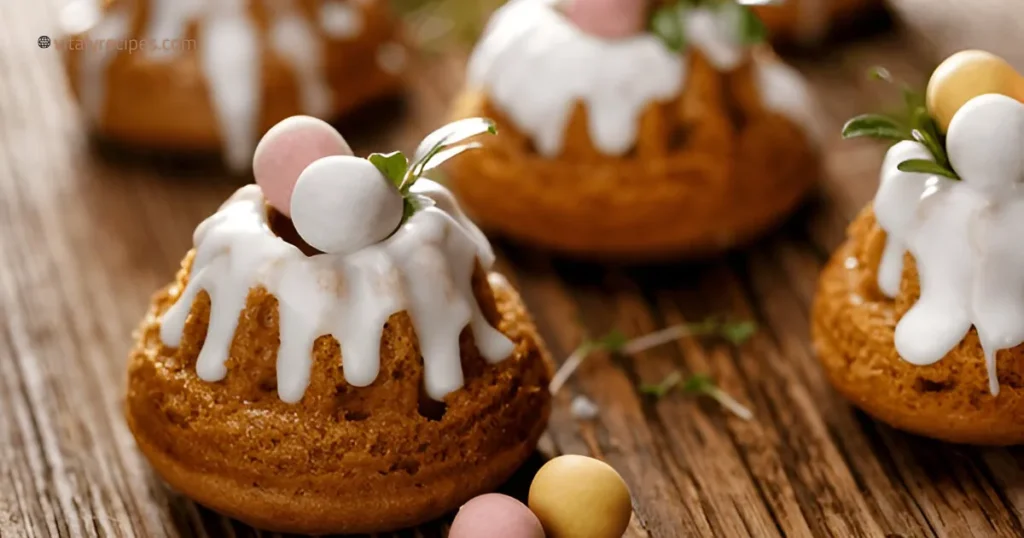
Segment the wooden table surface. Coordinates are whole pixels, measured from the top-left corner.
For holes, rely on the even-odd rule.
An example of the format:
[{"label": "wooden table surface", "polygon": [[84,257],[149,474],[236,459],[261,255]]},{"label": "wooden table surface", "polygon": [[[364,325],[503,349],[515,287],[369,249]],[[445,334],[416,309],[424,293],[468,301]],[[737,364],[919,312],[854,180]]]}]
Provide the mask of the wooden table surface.
[{"label": "wooden table surface", "polygon": [[[519,287],[554,355],[564,357],[587,335],[601,335],[613,327],[635,336],[671,324],[717,315],[758,320],[760,332],[738,349],[716,341],[687,339],[624,359],[595,354],[559,395],[543,451],[591,454],[617,467],[633,491],[635,511],[629,537],[724,536],[1024,536],[1024,451],[947,445],[895,431],[856,411],[830,388],[813,355],[807,320],[817,272],[844,235],[845,224],[873,194],[883,147],[870,142],[841,142],[836,134],[827,140],[827,176],[817,196],[779,230],[741,252],[698,263],[647,268],[603,267],[554,259],[529,249],[498,243],[501,270]],[[54,50],[38,49],[37,37],[54,34],[54,0],[0,0],[0,536],[248,536],[260,533],[190,503],[161,484],[137,451],[122,417],[123,381],[131,334],[153,291],[167,282],[190,244],[193,227],[241,183],[209,169],[186,169],[100,155],[90,147]],[[794,61],[821,94],[829,132],[837,133],[844,118],[879,107],[889,94],[863,74],[879,63],[911,83],[923,83],[930,68],[951,48],[980,43],[1021,57],[1012,40],[997,39],[977,17],[985,15],[1012,37],[1023,16],[1020,0],[986,0],[941,17],[931,0],[900,0],[898,13],[920,24]],[[362,118],[346,133],[356,138],[358,150],[410,149],[422,134],[442,122],[447,99],[459,88],[462,66],[457,58],[420,61],[404,113]],[[673,370],[707,374],[754,411],[754,420],[742,421],[708,400],[674,395],[657,400],[638,394],[637,384],[658,381]],[[587,394],[602,410],[594,421],[578,421],[568,410],[572,396]],[[444,536],[442,521],[400,536]],[[955,31],[968,18],[977,40]]]}]

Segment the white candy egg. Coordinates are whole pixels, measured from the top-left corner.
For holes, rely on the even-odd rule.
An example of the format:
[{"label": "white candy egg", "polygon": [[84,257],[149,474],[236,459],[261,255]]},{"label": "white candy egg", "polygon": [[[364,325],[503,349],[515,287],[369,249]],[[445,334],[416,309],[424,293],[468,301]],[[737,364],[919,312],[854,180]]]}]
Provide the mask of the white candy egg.
[{"label": "white candy egg", "polygon": [[317,160],[304,169],[297,181],[291,200],[290,212],[296,231],[310,245],[326,253],[348,254],[384,240],[399,226],[403,212],[403,199],[396,187],[367,160],[351,156],[329,156]]},{"label": "white candy egg", "polygon": [[986,94],[971,99],[958,110],[951,120],[946,141],[946,147],[952,167],[964,181],[974,187],[986,190],[999,190],[1024,181],[1024,103],[1000,94]]}]

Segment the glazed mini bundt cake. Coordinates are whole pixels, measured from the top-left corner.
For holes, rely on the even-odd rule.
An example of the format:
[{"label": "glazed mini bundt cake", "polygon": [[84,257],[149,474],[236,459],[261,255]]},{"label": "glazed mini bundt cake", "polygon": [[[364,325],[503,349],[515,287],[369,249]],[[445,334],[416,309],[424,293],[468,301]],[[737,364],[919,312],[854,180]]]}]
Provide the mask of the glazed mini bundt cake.
[{"label": "glazed mini bundt cake", "polygon": [[[549,0],[515,0],[498,11],[470,59],[467,88],[456,103],[455,117],[485,116],[496,119],[501,134],[481,142],[483,147],[450,166],[451,186],[480,225],[513,238],[571,254],[598,257],[652,258],[703,254],[728,248],[762,233],[795,207],[819,177],[813,100],[801,77],[762,48],[749,46],[756,20],[745,8],[728,2],[695,9],[683,4],[655,5],[642,0],[626,0],[615,10],[597,0],[578,0],[565,5]],[[659,30],[655,33],[641,30],[651,21]]]},{"label": "glazed mini bundt cake", "polygon": [[[366,160],[348,156],[342,139],[323,123],[308,117],[287,120],[267,133],[253,163],[260,184],[243,187],[194,231],[195,248],[187,255],[174,283],[158,293],[140,328],[129,366],[126,415],[141,450],[169,485],[208,507],[261,528],[296,533],[363,533],[396,530],[434,519],[504,482],[533,451],[548,418],[550,367],[546,352],[519,297],[504,278],[487,270],[494,258],[486,239],[465,217],[446,188],[417,176],[429,166],[430,154],[409,164],[401,154],[375,155]],[[449,136],[435,147],[448,150]]]},{"label": "glazed mini bundt cake", "polygon": [[765,24],[773,40],[792,42],[808,45],[820,43],[829,33],[832,28],[849,21],[856,21],[868,15],[884,11],[884,2],[880,0],[791,0],[783,2],[775,2],[752,7]]},{"label": "glazed mini bundt cake", "polygon": [[882,166],[880,187],[874,201],[850,227],[848,241],[840,247],[822,273],[813,314],[814,341],[825,370],[838,391],[867,412],[899,429],[954,442],[1001,445],[1024,443],[1024,244],[1019,238],[1024,226],[1024,169],[1020,149],[1024,144],[1024,81],[1002,60],[979,50],[955,54],[937,69],[929,84],[926,104],[916,107],[907,126],[886,117],[869,115],[850,121],[846,134],[904,138],[889,150]]},{"label": "glazed mini bundt cake", "polygon": [[181,152],[222,152],[225,162],[237,171],[246,168],[260,134],[289,115],[304,114],[332,120],[375,98],[398,94],[406,54],[386,0],[215,0],[75,0],[62,13],[62,26],[68,34],[66,64],[71,85],[92,128],[102,137],[135,147]]}]

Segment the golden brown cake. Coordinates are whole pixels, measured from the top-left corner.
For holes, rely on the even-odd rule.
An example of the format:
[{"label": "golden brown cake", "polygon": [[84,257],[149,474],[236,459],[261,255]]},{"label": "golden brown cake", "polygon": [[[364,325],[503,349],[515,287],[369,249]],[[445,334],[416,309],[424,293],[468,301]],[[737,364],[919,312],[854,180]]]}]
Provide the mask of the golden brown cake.
[{"label": "golden brown cake", "polygon": [[[140,449],[170,486],[213,509],[263,529],[301,533],[373,533],[409,527],[438,517],[504,482],[532,452],[548,418],[550,366],[544,348],[519,297],[503,277],[486,271],[494,258],[483,235],[463,216],[446,189],[426,179],[382,193],[417,201],[415,210],[378,242],[321,252],[306,243],[327,237],[309,226],[309,214],[326,210],[306,197],[352,199],[384,211],[369,182],[392,185],[371,163],[354,157],[333,155],[310,163],[296,181],[289,219],[269,206],[258,185],[245,186],[195,230],[195,248],[186,257],[174,283],[155,295],[150,312],[142,322],[130,360],[126,416]],[[280,152],[288,145],[279,144],[267,151]]]},{"label": "golden brown cake", "polygon": [[817,44],[828,35],[830,29],[846,21],[855,20],[867,14],[884,9],[884,2],[880,0],[791,0],[760,6],[753,8],[765,24],[773,40],[793,42],[809,45]]},{"label": "golden brown cake", "polygon": [[1024,248],[1019,238],[1024,225],[1024,168],[1019,149],[1024,143],[1024,103],[1015,98],[1022,79],[998,58],[974,51],[953,56],[937,69],[929,84],[927,101],[912,107],[909,125],[884,116],[866,115],[849,122],[846,135],[903,139],[890,148],[882,165],[881,183],[874,201],[849,228],[849,236],[822,272],[813,311],[813,337],[819,357],[836,389],[866,412],[898,428],[947,441],[993,445],[1024,443]]},{"label": "golden brown cake", "polygon": [[93,129],[105,138],[136,147],[182,152],[222,152],[227,163],[235,169],[244,169],[261,134],[278,121],[298,113],[334,120],[370,100],[399,93],[406,52],[397,33],[398,27],[384,0],[287,0],[265,1],[220,0],[75,0],[62,14],[63,27],[71,36],[62,41],[70,82]]},{"label": "golden brown cake", "polygon": [[848,242],[838,249],[822,273],[814,306],[813,327],[815,348],[830,380],[840,393],[869,414],[895,427],[921,435],[958,443],[1003,445],[1024,443],[1024,347],[1018,346],[999,352],[996,377],[1000,386],[998,399],[991,396],[982,346],[974,329],[939,361],[925,366],[914,365],[902,359],[894,346],[895,324],[920,297],[919,275],[912,256],[908,254],[897,297],[893,300],[881,293],[877,286],[878,268],[886,238],[869,207],[850,225]]},{"label": "golden brown cake", "polygon": [[799,75],[764,49],[745,46],[722,25],[725,16],[704,8],[684,12],[680,24],[691,41],[676,52],[651,33],[611,40],[586,34],[546,0],[521,0],[499,10],[469,63],[469,84],[455,105],[455,117],[484,116],[496,119],[500,135],[482,141],[483,147],[450,166],[451,185],[467,209],[483,227],[516,239],[575,255],[637,259],[704,254],[732,247],[764,232],[795,207],[817,180],[819,170],[813,100]]}]

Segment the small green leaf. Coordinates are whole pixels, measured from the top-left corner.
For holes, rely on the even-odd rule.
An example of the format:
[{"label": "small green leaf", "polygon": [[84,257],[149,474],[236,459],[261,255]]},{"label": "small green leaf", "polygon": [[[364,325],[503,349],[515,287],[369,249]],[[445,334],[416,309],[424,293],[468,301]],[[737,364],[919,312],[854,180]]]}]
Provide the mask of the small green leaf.
[{"label": "small green leaf", "polygon": [[762,21],[749,7],[743,6],[737,6],[740,11],[740,17],[739,21],[741,42],[746,45],[755,45],[763,42],[766,40],[768,32],[766,27]]},{"label": "small green leaf", "polygon": [[878,114],[864,114],[847,121],[842,130],[842,137],[847,138],[869,137],[899,141],[910,139],[910,131],[894,119],[890,117]]},{"label": "small green leaf", "polygon": [[719,331],[722,337],[729,341],[733,345],[737,346],[741,345],[750,339],[758,331],[758,326],[756,322],[752,321],[744,321],[740,322],[732,322],[723,324]]},{"label": "small green leaf", "polygon": [[[451,123],[440,128],[425,137],[417,149],[412,163],[400,188],[404,192],[408,192],[409,187],[426,171],[437,166],[446,160],[465,150],[476,146],[468,143],[464,149],[451,153],[444,151],[454,145],[474,136],[485,134],[497,134],[497,128],[492,119],[478,118],[468,118]],[[437,161],[438,155],[443,155],[441,159]]]},{"label": "small green leaf", "polygon": [[711,377],[705,374],[694,374],[684,381],[681,388],[686,394],[703,394],[716,387],[715,383]]},{"label": "small green leaf", "polygon": [[639,387],[639,391],[643,394],[655,397],[659,399],[665,396],[671,391],[677,387],[682,380],[682,375],[677,369],[669,374],[660,382],[656,384],[644,384]]},{"label": "small green leaf", "polygon": [[437,152],[427,161],[423,164],[419,171],[421,175],[436,168],[445,162],[454,157],[467,150],[479,148],[483,145],[475,141],[470,143],[447,147]]},{"label": "small green leaf", "polygon": [[629,340],[620,330],[613,330],[599,339],[593,341],[592,344],[595,349],[601,349],[610,352],[620,352]]},{"label": "small green leaf", "polygon": [[666,47],[675,52],[681,52],[685,46],[685,32],[683,24],[683,20],[680,11],[680,4],[669,4],[656,10],[651,19],[650,30],[655,36],[662,40]]},{"label": "small green leaf", "polygon": [[890,83],[895,83],[895,81],[891,74],[885,67],[876,66],[869,69],[868,74],[870,78]]},{"label": "small green leaf", "polygon": [[406,222],[418,211],[435,205],[434,200],[428,197],[413,193],[406,193],[403,197],[403,215],[400,226]]},{"label": "small green leaf", "polygon": [[900,171],[915,173],[920,173],[937,175],[956,180],[960,179],[955,172],[935,162],[925,159],[910,159],[900,163],[897,167]]},{"label": "small green leaf", "polygon": [[408,169],[408,160],[402,152],[398,151],[386,154],[374,153],[366,158],[387,178],[398,188],[402,182]]}]

